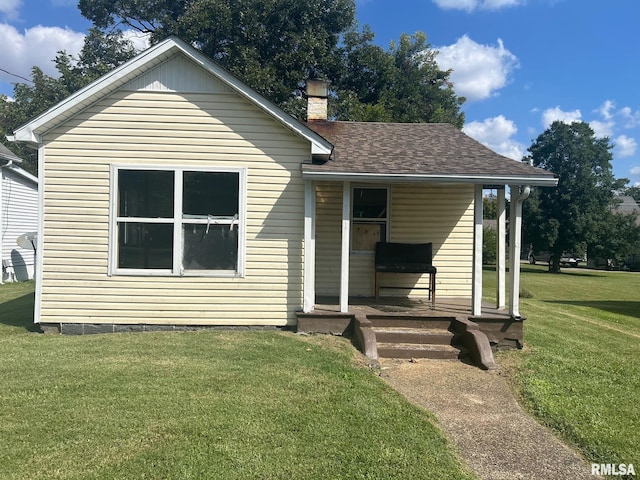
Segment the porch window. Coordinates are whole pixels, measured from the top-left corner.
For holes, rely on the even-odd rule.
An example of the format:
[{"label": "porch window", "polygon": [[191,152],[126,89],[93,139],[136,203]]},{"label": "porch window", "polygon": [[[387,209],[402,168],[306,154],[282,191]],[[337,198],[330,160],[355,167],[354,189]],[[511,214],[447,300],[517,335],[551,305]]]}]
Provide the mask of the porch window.
[{"label": "porch window", "polygon": [[357,187],[353,189],[352,214],[352,251],[370,252],[374,251],[376,242],[382,241],[383,242],[387,241],[388,219],[388,188],[382,187],[371,188],[367,187]]},{"label": "porch window", "polygon": [[117,214],[113,223],[111,272],[119,274],[178,275],[215,275],[234,276],[243,274],[243,222],[245,173],[243,169],[216,170],[182,169],[134,169],[114,167],[115,189],[112,194],[116,204],[114,208]]}]

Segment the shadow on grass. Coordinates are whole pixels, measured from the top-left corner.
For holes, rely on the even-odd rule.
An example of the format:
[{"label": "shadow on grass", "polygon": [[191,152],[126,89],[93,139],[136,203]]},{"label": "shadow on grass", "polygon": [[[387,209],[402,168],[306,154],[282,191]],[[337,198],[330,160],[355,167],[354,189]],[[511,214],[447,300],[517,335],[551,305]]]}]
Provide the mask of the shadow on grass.
[{"label": "shadow on grass", "polygon": [[[561,268],[560,274],[580,277],[601,278],[607,276],[598,273],[594,270],[583,270],[575,268]],[[527,264],[521,264],[520,273],[535,274],[546,274],[551,275],[546,266],[531,266]],[[495,265],[483,265],[483,270],[486,271],[495,272]],[[505,269],[508,273],[509,268]]]},{"label": "shadow on grass", "polygon": [[19,297],[3,302],[0,312],[0,324],[13,327],[22,327],[28,332],[40,332],[40,326],[33,323],[33,317],[35,298],[35,293],[29,293]]},{"label": "shadow on grass", "polygon": [[550,303],[562,305],[569,305],[587,307],[597,309],[611,313],[618,314],[630,317],[640,318],[640,301],[547,301]]}]

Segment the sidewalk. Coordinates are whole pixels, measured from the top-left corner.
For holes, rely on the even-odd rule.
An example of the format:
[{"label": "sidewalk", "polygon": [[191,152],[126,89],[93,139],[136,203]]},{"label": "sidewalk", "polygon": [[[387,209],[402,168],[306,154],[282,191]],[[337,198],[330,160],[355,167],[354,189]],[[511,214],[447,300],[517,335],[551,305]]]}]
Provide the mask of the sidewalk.
[{"label": "sidewalk", "polygon": [[485,371],[458,361],[426,360],[420,359],[415,363],[405,361],[381,359],[381,377],[391,386],[411,401],[435,414],[443,431],[457,448],[468,467],[484,480],[504,480],[593,479],[590,464],[556,438],[551,432],[525,413],[517,402],[500,370]]}]

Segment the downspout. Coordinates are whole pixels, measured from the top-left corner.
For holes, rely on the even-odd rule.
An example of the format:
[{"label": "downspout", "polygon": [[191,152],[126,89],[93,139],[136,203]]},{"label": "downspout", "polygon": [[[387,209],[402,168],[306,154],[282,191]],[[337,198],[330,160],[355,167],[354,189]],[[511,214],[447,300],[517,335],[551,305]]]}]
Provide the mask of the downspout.
[{"label": "downspout", "polygon": [[520,194],[518,198],[518,202],[522,203],[530,196],[531,188],[529,185],[525,185],[523,190]]},{"label": "downspout", "polygon": [[527,185],[520,191],[519,187],[511,187],[512,193],[516,191],[520,192],[515,199],[515,202],[512,194],[510,228],[511,232],[510,238],[511,242],[510,249],[510,315],[514,320],[520,320],[521,316],[519,310],[520,274],[521,233],[522,213],[522,203],[529,197],[531,190],[531,186]]}]

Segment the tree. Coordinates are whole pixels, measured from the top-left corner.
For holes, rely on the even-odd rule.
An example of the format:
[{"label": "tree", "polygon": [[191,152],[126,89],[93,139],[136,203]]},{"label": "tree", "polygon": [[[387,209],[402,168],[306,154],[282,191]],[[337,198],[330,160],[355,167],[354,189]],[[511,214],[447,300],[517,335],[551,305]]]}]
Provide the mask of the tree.
[{"label": "tree", "polygon": [[464,98],[456,96],[449,78],[450,72],[440,70],[435,62],[436,52],[430,48],[423,33],[404,35],[386,51],[373,44],[374,35],[366,25],[360,33],[356,29],[354,0],[124,0],[80,0],[79,7],[83,15],[100,28],[105,29],[123,26],[151,34],[152,43],[173,34],[194,45],[247,84],[297,118],[305,118],[304,81],[310,78],[323,78],[331,81],[330,111],[334,119],[341,120],[418,122],[448,122],[462,129],[465,115],[460,110]]},{"label": "tree", "polygon": [[340,34],[353,25],[355,17],[355,5],[353,0],[207,0],[178,1],[171,0],[80,0],[79,5],[82,14],[100,28],[110,28],[123,25],[151,35],[152,44],[174,34],[194,45],[257,91],[278,104],[282,104],[296,94],[300,96],[304,87],[303,81],[309,78],[331,78],[339,64],[338,45]]},{"label": "tree", "polygon": [[[608,138],[597,138],[587,123],[575,122],[570,125],[556,121],[536,139],[529,149],[529,154],[524,160],[557,174],[559,185],[555,188],[535,189],[529,200],[524,203],[525,212],[523,219],[524,242],[533,244],[534,250],[548,250],[551,256],[550,271],[559,273],[561,253],[578,249],[584,243],[590,256],[599,241],[604,224],[613,227],[607,218],[614,203],[614,192],[623,186],[627,179],[617,180],[613,176],[611,162],[611,146]],[[610,231],[609,235],[617,235]]]},{"label": "tree", "polygon": [[132,44],[118,32],[106,34],[97,29],[90,29],[78,58],[74,59],[65,52],[59,52],[54,61],[60,75],[56,77],[46,75],[39,67],[32,67],[31,84],[21,83],[14,84],[13,102],[5,96],[0,96],[0,133],[3,143],[24,161],[23,168],[33,174],[37,174],[37,153],[23,144],[16,144],[6,141],[6,135],[11,135],[15,129],[61,101],[68,96],[134,56],[136,52]]},{"label": "tree", "polygon": [[640,204],[640,186],[632,186],[634,187],[630,187],[626,190],[625,194],[630,196],[634,198],[635,201],[639,204]]},{"label": "tree", "polygon": [[492,194],[483,197],[483,219],[497,220],[497,215],[498,203],[497,198],[494,194]]},{"label": "tree", "polygon": [[343,73],[337,77],[334,83],[337,93],[335,117],[340,120],[367,121],[449,123],[461,129],[464,123],[464,113],[459,110],[466,99],[456,96],[450,78],[451,71],[440,70],[435,60],[437,54],[427,42],[427,36],[421,32],[411,35],[402,34],[399,43],[392,43],[388,52],[373,44],[374,35],[366,26],[362,32],[351,31],[345,34],[342,49]]},{"label": "tree", "polygon": [[589,255],[595,258],[610,259],[617,265],[621,265],[627,258],[640,251],[640,226],[638,226],[636,214],[629,214],[617,213],[612,209],[609,215],[604,215],[598,228],[594,234],[593,240],[589,246]]}]

